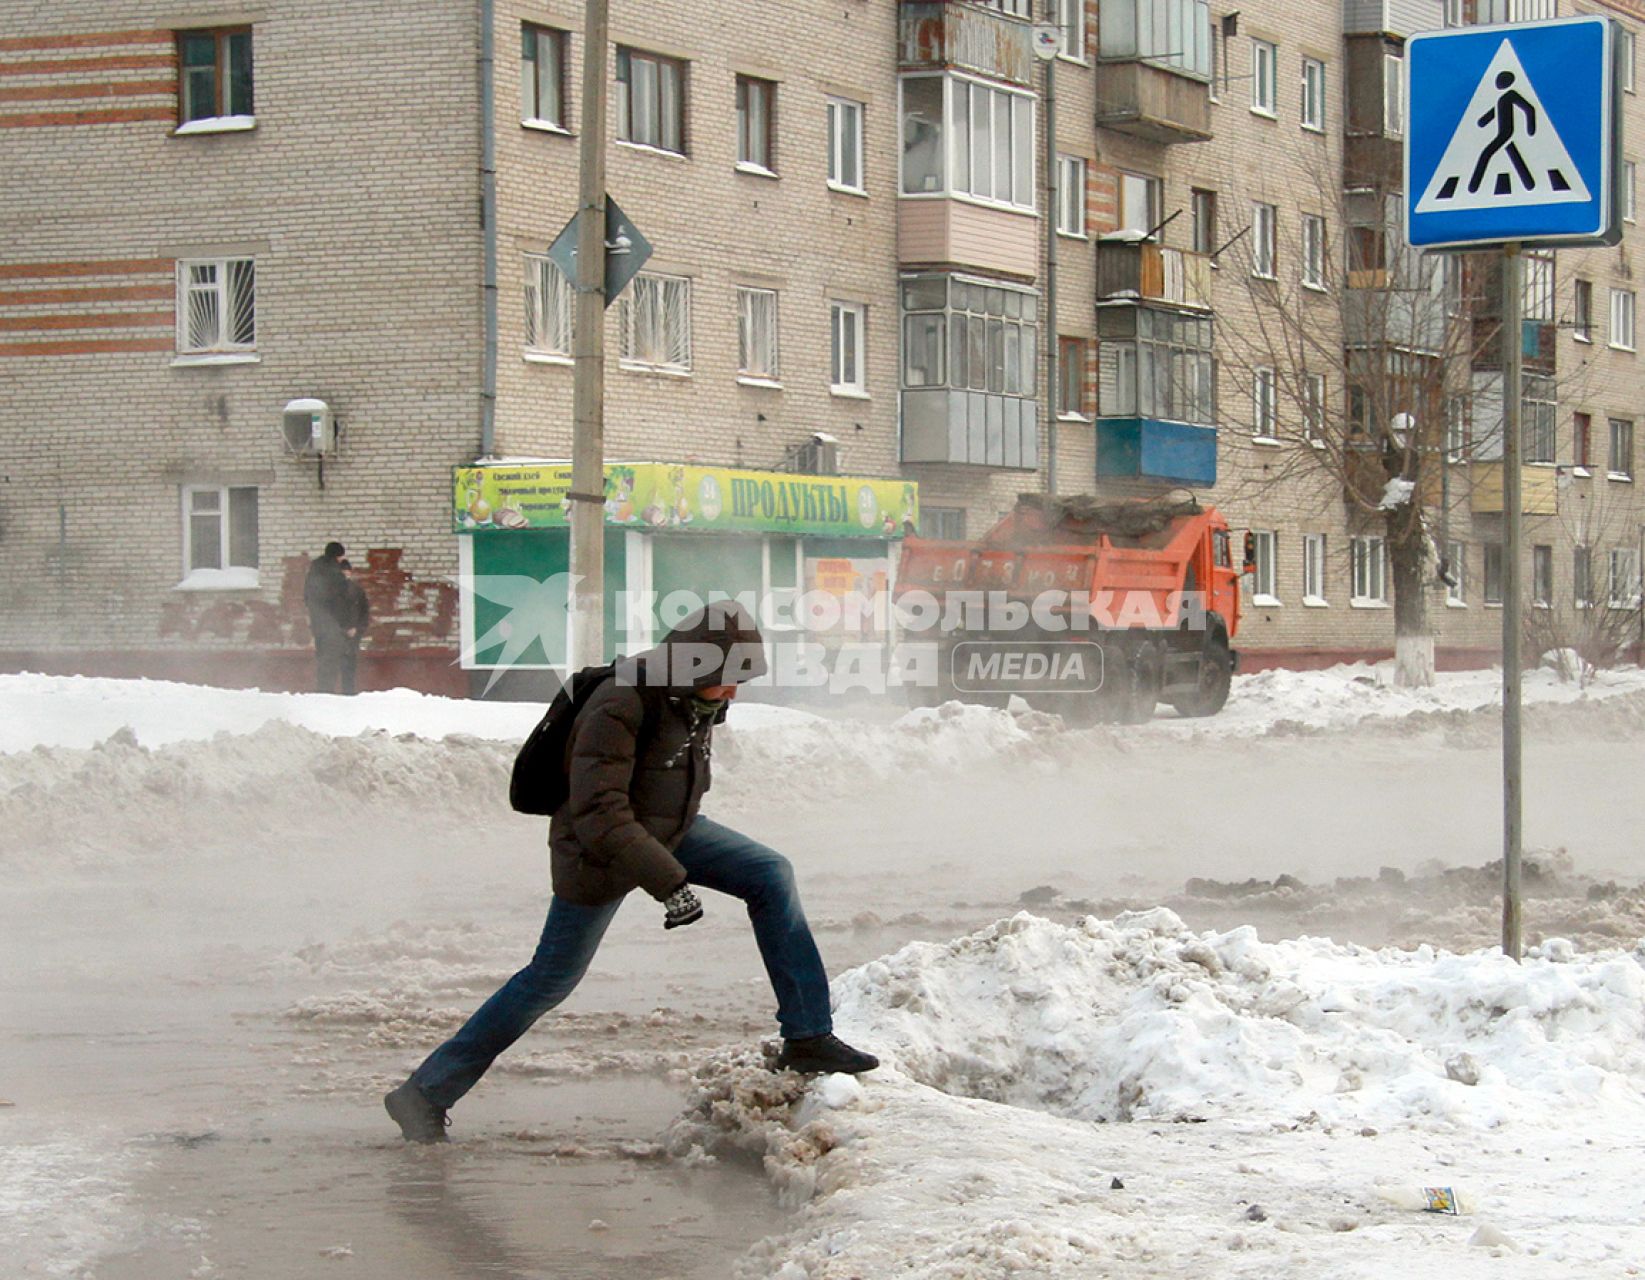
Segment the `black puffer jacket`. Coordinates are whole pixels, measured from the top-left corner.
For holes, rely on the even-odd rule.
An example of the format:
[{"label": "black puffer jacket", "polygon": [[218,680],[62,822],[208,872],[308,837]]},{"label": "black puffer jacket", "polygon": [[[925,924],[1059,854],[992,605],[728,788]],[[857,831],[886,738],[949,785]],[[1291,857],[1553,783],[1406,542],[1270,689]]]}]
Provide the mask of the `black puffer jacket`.
[{"label": "black puffer jacket", "polygon": [[657,647],[618,665],[618,676],[598,688],[578,716],[569,747],[569,798],[550,823],[550,843],[554,893],[570,902],[595,906],[615,899],[640,886],[660,901],[683,883],[687,872],[673,854],[694,820],[711,782],[711,734],[726,711],[702,711],[692,699],[695,691],[714,685],[739,683],[764,673],[763,645],[751,618],[735,604],[712,604],[685,621]]}]

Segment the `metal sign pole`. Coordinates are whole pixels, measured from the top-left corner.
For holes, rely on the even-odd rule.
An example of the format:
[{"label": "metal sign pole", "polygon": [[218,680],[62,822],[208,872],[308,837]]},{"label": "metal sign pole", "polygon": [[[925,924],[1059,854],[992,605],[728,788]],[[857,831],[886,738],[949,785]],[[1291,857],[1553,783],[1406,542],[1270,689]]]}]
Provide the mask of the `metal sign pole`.
[{"label": "metal sign pole", "polygon": [[1522,516],[1521,467],[1521,395],[1523,340],[1520,244],[1505,244],[1502,255],[1502,330],[1504,425],[1502,493],[1504,515],[1502,676],[1504,887],[1502,919],[1502,953],[1517,961],[1521,958],[1522,926],[1521,875],[1522,802],[1521,707],[1522,666],[1521,657],[1523,599],[1521,566]]},{"label": "metal sign pole", "polygon": [[572,595],[570,649],[567,674],[601,661],[604,650],[604,516],[603,495],[605,250],[606,230],[605,170],[606,82],[608,55],[608,0],[587,0],[584,33],[577,252],[575,280],[573,469],[569,508]]}]

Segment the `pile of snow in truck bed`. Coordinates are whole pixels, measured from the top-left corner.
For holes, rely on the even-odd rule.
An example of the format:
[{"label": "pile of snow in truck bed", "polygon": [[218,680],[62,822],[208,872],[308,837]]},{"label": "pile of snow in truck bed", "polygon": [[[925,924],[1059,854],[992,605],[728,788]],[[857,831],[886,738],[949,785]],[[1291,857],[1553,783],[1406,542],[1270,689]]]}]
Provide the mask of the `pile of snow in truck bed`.
[{"label": "pile of snow in truck bed", "polygon": [[[748,1059],[726,1054],[701,1069],[696,1109],[673,1133],[675,1150],[753,1150],[791,1200],[809,1202],[795,1230],[756,1251],[746,1273],[794,1280],[874,1276],[1280,1275],[1318,1277],[1638,1274],[1645,1251],[1633,1138],[1645,1116],[1645,973],[1638,951],[1585,955],[1551,940],[1517,966],[1492,953],[1373,951],[1310,938],[1266,944],[1249,929],[1195,935],[1165,909],[1069,927],[1024,914],[945,944],[914,944],[835,981],[839,1031],[883,1056],[882,1069],[858,1081],[826,1076],[805,1093],[784,1093]],[[1430,1185],[1456,1185],[1479,1203],[1474,1216],[1445,1218],[1399,1208],[1387,1196]]]}]

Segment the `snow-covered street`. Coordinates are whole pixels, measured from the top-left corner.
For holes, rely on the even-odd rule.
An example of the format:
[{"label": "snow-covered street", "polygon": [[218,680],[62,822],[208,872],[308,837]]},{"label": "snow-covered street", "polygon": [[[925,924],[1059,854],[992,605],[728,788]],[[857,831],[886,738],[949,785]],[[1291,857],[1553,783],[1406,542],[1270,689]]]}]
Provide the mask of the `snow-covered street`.
[{"label": "snow-covered street", "polygon": [[[457,1107],[450,1149],[405,1148],[377,1099],[531,952],[548,892],[541,823],[507,811],[507,767],[541,708],[384,693],[349,699],[39,676],[0,677],[0,1256],[4,1275],[166,1280],[176,1277],[779,1276],[784,1279],[1045,1276],[1546,1277],[1645,1274],[1645,1205],[1632,1138],[1645,1114],[1644,672],[1609,672],[1585,692],[1532,672],[1526,690],[1526,964],[1496,958],[1500,837],[1494,673],[1459,673],[1420,693],[1391,689],[1385,669],[1241,676],[1222,716],[1072,732],[1046,714],[959,707],[854,718],[739,704],[718,739],[709,814],[789,853],[831,974],[841,1031],[887,1060],[861,1081],[771,1075],[759,1045],[774,1034],[770,993],[741,913],[710,893],[703,924],[666,934],[646,901],[625,906],[584,984]],[[1466,1192],[1474,1212],[1451,1218],[1394,1203],[1436,1185]]]}]

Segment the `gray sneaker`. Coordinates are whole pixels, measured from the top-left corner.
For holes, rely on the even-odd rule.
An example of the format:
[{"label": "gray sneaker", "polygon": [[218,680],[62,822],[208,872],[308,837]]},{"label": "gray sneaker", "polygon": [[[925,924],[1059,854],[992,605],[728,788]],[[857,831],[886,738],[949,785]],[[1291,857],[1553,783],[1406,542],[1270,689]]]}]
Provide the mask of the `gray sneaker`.
[{"label": "gray sneaker", "polygon": [[384,1096],[385,1109],[399,1126],[405,1141],[426,1144],[447,1142],[446,1128],[451,1123],[446,1108],[434,1106],[409,1078],[401,1085]]}]

